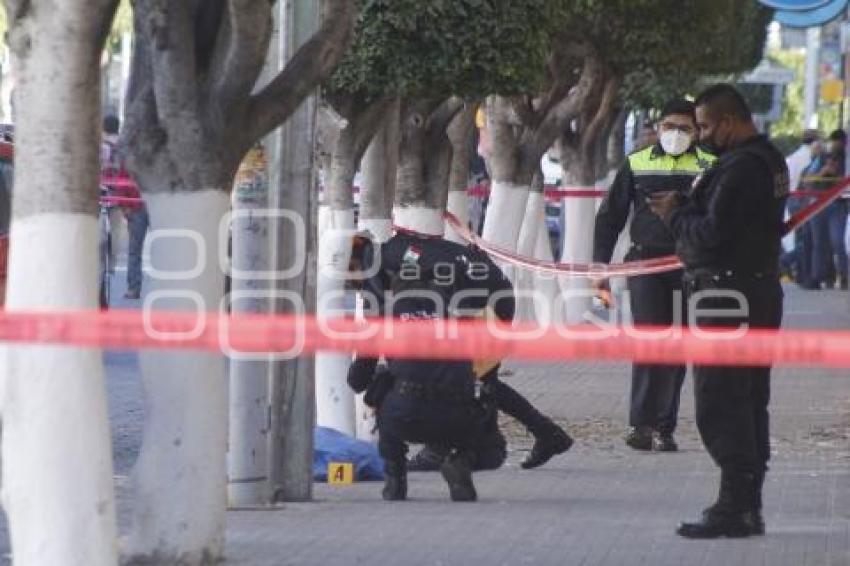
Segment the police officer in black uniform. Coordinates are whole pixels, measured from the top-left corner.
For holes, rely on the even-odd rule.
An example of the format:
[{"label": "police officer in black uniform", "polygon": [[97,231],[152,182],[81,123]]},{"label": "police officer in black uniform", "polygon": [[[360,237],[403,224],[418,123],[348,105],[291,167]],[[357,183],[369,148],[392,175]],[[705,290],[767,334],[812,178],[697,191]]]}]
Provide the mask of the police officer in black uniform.
[{"label": "police officer in black uniform", "polygon": [[[675,243],[671,232],[648,207],[645,198],[657,192],[686,191],[700,173],[714,161],[714,156],[697,147],[695,109],[693,103],[684,99],[674,99],[665,104],[660,118],[658,142],[632,154],[618,172],[596,216],[593,252],[593,262],[608,263],[629,216],[633,212],[630,230],[632,245],[626,257],[627,261],[650,259],[675,254]],[[678,416],[680,393],[686,371],[685,365],[652,365],[635,363],[632,368],[631,399],[626,444],[637,450],[677,451],[674,435]],[[656,325],[664,327],[682,323],[684,299],[682,288],[682,271],[677,271],[631,277],[627,281],[633,322],[642,325]],[[606,278],[593,281],[594,288],[609,291]]]},{"label": "police officer in black uniform", "polygon": [[[495,467],[501,463],[478,461],[482,454],[481,448],[491,444],[495,414],[476,398],[471,361],[430,361],[389,359],[387,365],[391,384],[386,395],[372,395],[374,404],[378,406],[379,451],[386,462],[385,500],[404,499],[406,495],[406,442],[419,442],[445,447],[450,452],[439,467],[448,483],[453,500],[472,500],[476,498],[470,475],[473,468]],[[367,300],[372,296],[383,312],[402,319],[423,319],[455,316],[446,309],[451,305],[461,314],[480,311],[489,306],[500,320],[512,320],[515,304],[511,283],[481,250],[464,247],[441,238],[399,230],[380,250],[378,271],[365,285]],[[514,390],[499,380],[493,369],[483,385],[493,404],[532,428],[537,440],[528,460],[537,466],[569,448],[573,441],[563,430],[538,412]],[[349,372],[349,382],[356,391],[369,387],[378,361],[357,359]],[[368,266],[373,262],[367,246],[363,254],[363,263]],[[452,305],[457,293],[464,297]]]},{"label": "police officer in black uniform", "polygon": [[[783,155],[763,136],[758,134],[746,101],[731,85],[721,84],[709,88],[696,99],[696,113],[701,142],[720,157],[685,197],[674,193],[652,197],[651,205],[672,230],[677,242],[677,252],[685,265],[685,285],[691,297],[690,308],[711,309],[741,309],[742,315],[732,318],[717,312],[697,319],[698,326],[777,328],[781,325],[783,294],[779,279],[779,264],[784,208],[789,189],[789,175]],[[768,406],[770,391],[770,367],[697,366],[693,369],[697,425],[705,447],[722,472],[718,500],[695,522],[681,524],[676,533],[687,538],[743,537],[764,534],[761,493],[770,452],[769,443]],[[723,296],[698,296],[699,291],[722,292]]]}]

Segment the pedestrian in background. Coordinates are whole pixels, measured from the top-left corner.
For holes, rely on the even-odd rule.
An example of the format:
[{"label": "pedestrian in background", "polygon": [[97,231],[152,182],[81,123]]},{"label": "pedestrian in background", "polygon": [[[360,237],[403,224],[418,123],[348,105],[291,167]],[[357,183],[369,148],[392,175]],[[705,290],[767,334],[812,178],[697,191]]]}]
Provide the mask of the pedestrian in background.
[{"label": "pedestrian in background", "polygon": [[134,202],[126,202],[121,205],[127,223],[129,236],[127,268],[127,290],[124,297],[130,300],[136,300],[140,298],[143,277],[142,266],[142,256],[146,234],[149,227],[149,215],[138,188],[132,180],[125,166],[118,144],[120,121],[115,115],[109,115],[103,119],[103,141],[101,152],[102,176],[118,181],[110,190],[111,195],[137,200]]}]

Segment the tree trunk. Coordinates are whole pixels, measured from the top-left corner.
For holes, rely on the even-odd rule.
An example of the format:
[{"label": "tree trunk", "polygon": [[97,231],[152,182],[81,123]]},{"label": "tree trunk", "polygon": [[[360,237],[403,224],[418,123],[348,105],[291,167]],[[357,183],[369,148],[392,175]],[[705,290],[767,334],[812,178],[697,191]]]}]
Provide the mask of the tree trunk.
[{"label": "tree trunk", "polygon": [[[98,196],[100,120],[99,63],[105,36],[116,6],[109,0],[70,0],[62,3],[6,1],[10,25],[8,39],[19,80],[16,91],[16,187],[12,210],[11,249],[6,309],[52,311],[97,308],[98,270]],[[53,346],[3,346],[0,398],[2,409],[2,492],[15,563],[26,566],[59,565],[113,565],[118,561],[110,438],[101,351]]]},{"label": "tree trunk", "polygon": [[363,185],[360,190],[358,230],[368,230],[378,242],[386,242],[392,235],[392,205],[394,198],[399,147],[399,101],[395,101],[392,105],[383,123],[363,157],[362,170]]},{"label": "tree trunk", "polygon": [[[157,0],[134,0],[135,51],[123,141],[128,149],[128,165],[149,201],[152,228],[181,231],[169,234],[169,244],[152,248],[152,263],[183,271],[182,280],[153,273],[155,291],[167,291],[151,301],[155,308],[174,306],[219,309],[224,282],[219,263],[219,225],[229,205],[228,193],[241,158],[256,142],[284,122],[330,73],[345,51],[350,37],[355,5],[347,0],[324,0],[329,12],[319,31],[310,38],[280,73],[259,89],[257,83],[267,56],[272,30],[272,2],[161,2]],[[226,505],[226,382],[222,356],[186,354],[144,355],[142,364],[149,405],[143,448],[134,475],[138,498],[130,547],[137,562],[198,564],[222,559]],[[198,269],[186,273],[184,263],[194,259],[200,255]]]},{"label": "tree trunk", "polygon": [[[487,102],[487,125],[489,129],[491,141],[491,150],[490,163],[492,178],[489,198],[481,237],[488,242],[513,252],[517,247],[524,216],[516,212],[526,210],[531,181],[537,168],[524,168],[520,158],[522,150],[521,141],[517,133],[520,127],[512,117],[508,100],[501,97],[490,97]],[[513,270],[506,270],[507,274],[514,280]]]},{"label": "tree trunk", "polygon": [[449,124],[462,107],[462,102],[453,98],[442,103],[434,100],[415,100],[403,102],[401,117],[401,135],[395,204],[393,213],[395,225],[424,234],[443,236],[445,231],[444,214],[448,197],[448,187],[452,155],[452,149],[446,131]]},{"label": "tree trunk", "polygon": [[[142,447],[133,474],[137,497],[134,510],[134,523],[129,546],[131,563],[211,564],[223,556],[226,500],[227,392],[224,358],[219,354],[145,351],[140,355],[147,405],[147,414]],[[217,310],[223,298],[224,278],[220,267],[223,250],[219,247],[221,223],[231,203],[226,190],[203,190],[181,193],[151,193],[145,196],[151,220],[150,246],[152,262],[151,282],[146,293],[146,303],[157,310],[189,310],[204,313]]]},{"label": "tree trunk", "polygon": [[609,140],[607,152],[607,157],[609,169],[620,169],[626,158],[625,148],[626,136],[626,126],[630,113],[628,109],[621,109],[616,117]]},{"label": "tree trunk", "polygon": [[[331,167],[328,184],[318,213],[317,316],[327,318],[343,316],[346,310],[345,280],[351,255],[351,237],[355,230],[353,193],[352,187],[359,163],[380,124],[380,118],[386,111],[388,103],[384,101],[361,107],[358,101],[351,99],[339,104],[348,119],[341,132],[332,153]],[[317,423],[352,436],[356,435],[355,396],[346,382],[347,371],[352,359],[349,354],[319,352],[316,356],[316,399]]]},{"label": "tree trunk", "polygon": [[[553,261],[553,255],[545,218],[545,202],[542,170],[534,177],[521,224],[516,250],[519,255],[546,261]],[[539,274],[526,270],[517,270],[515,276],[515,290],[517,297],[517,320],[537,321],[543,325],[553,320],[551,309],[557,293],[557,283],[553,277],[545,274]]]},{"label": "tree trunk", "polygon": [[[465,226],[469,226],[469,202],[467,192],[469,182],[473,135],[475,131],[475,117],[479,106],[475,104],[468,104],[455,118],[451,123],[447,131],[452,148],[452,155],[449,179],[449,188],[447,204],[447,210],[452,214]],[[459,243],[465,243],[451,227],[447,225],[445,238]]]},{"label": "tree trunk", "polygon": [[[562,261],[568,263],[586,263],[592,260],[592,238],[596,207],[595,199],[585,198],[563,198],[562,203],[564,214],[564,228],[562,248]],[[591,189],[595,187],[596,169],[594,160],[595,151],[585,152],[568,149],[562,145],[561,153],[564,166],[563,178],[566,186]],[[565,310],[562,314],[570,324],[574,324],[582,322],[591,305],[591,295],[587,279],[567,278],[562,281]],[[589,144],[591,149],[595,150],[595,144]]]},{"label": "tree trunk", "polygon": [[[382,124],[362,159],[362,184],[360,190],[358,231],[368,231],[377,243],[384,243],[392,237],[392,204],[394,197],[399,145],[399,119],[400,107],[398,99],[391,106]],[[365,394],[356,395],[355,409],[356,421],[356,435],[358,439],[377,442],[377,432],[374,409],[365,404],[364,399]],[[362,297],[358,295],[357,302],[358,317],[363,315]]]}]

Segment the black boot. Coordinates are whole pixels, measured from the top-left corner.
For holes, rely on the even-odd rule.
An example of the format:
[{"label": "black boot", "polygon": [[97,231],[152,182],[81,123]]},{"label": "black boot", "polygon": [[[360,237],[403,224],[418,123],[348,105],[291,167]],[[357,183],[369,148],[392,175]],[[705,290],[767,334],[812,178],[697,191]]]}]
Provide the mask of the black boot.
[{"label": "black boot", "polygon": [[385,484],[382,493],[383,499],[387,501],[401,501],[406,499],[407,493],[407,476],[406,461],[402,460],[398,462],[390,461],[385,461]]},{"label": "black boot", "polygon": [[652,429],[647,426],[635,426],[630,427],[625,437],[625,444],[635,450],[648,451],[652,450],[653,444]]},{"label": "black boot", "polygon": [[447,483],[450,491],[450,496],[453,501],[476,501],[477,495],[472,479],[472,463],[470,454],[462,452],[456,452],[447,457],[440,468],[443,477]]},{"label": "black boot", "polygon": [[678,446],[672,433],[668,432],[656,432],[652,438],[652,450],[660,452],[674,452],[678,451]]},{"label": "black boot", "polygon": [[723,471],[721,477],[720,494],[716,503],[704,511],[700,520],[690,523],[683,523],[678,527],[677,532],[681,537],[696,539],[710,539],[723,537],[734,538],[741,538],[759,534],[753,496],[755,492],[756,479],[755,474]]},{"label": "black boot", "polygon": [[497,376],[486,378],[482,386],[482,392],[490,396],[499,410],[516,419],[528,429],[536,439],[531,451],[526,459],[521,465],[525,469],[535,468],[542,465],[554,456],[567,451],[574,442],[564,430],[538,411],[528,400],[510,386],[499,380]]},{"label": "black boot", "polygon": [[530,469],[538,467],[544,464],[556,455],[561,454],[569,450],[573,443],[573,439],[568,435],[566,431],[547,418],[548,425],[543,432],[535,432],[535,442],[530,452],[526,458],[521,464],[522,469]]}]

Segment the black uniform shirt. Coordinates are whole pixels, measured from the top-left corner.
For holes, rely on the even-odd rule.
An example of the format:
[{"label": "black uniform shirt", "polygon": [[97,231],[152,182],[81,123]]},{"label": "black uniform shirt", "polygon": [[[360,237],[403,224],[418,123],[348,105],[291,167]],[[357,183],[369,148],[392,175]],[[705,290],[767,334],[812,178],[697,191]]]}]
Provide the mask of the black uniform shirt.
[{"label": "black uniform shirt", "polygon": [[784,157],[764,136],[758,135],[727,151],[695,183],[682,206],[674,210],[666,219],[677,241],[677,252],[687,269],[730,270],[741,275],[777,272],[780,251],[785,203],[789,190],[789,176]]},{"label": "black uniform shirt", "polygon": [[[384,244],[373,258],[367,256],[363,262],[368,266],[377,261],[379,267],[376,274],[363,285],[367,301],[377,300],[378,311],[402,320],[425,320],[456,316],[448,308],[453,307],[462,312],[479,311],[490,304],[500,320],[510,320],[514,317],[515,303],[511,283],[485,253],[475,248],[467,247],[439,238],[427,238],[401,232]],[[403,379],[428,380],[446,389],[462,389],[471,395],[473,388],[471,361],[416,360],[388,359],[388,367],[393,376]],[[354,367],[364,374],[375,366],[375,360],[356,362]],[[494,293],[498,293],[499,300],[489,301]],[[457,300],[462,292],[463,299]]]}]

